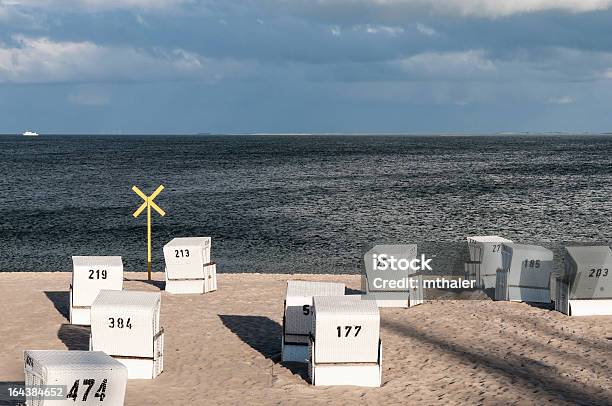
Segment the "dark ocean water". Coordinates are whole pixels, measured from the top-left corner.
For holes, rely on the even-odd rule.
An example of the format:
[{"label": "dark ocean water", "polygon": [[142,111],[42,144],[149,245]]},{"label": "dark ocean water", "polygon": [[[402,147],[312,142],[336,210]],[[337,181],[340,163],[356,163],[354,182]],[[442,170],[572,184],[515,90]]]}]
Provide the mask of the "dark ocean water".
[{"label": "dark ocean water", "polygon": [[[126,136],[42,136],[37,139],[0,136],[0,248],[0,271],[71,271],[71,255],[122,255],[126,271],[146,270],[146,217],[135,219],[130,215],[143,201],[129,189],[135,184],[149,194],[162,182],[166,188],[155,201],[168,212],[165,218],[153,215],[154,270],[163,271],[162,246],[174,236],[212,236],[212,258],[219,263],[219,272],[276,272],[351,273],[360,271],[364,248],[373,243],[418,243],[450,268],[462,262],[466,235],[498,234],[517,241],[554,245],[564,241],[612,241],[612,136],[454,136],[450,137],[368,136],[208,136],[154,137]],[[444,247],[456,247],[453,255]]]}]

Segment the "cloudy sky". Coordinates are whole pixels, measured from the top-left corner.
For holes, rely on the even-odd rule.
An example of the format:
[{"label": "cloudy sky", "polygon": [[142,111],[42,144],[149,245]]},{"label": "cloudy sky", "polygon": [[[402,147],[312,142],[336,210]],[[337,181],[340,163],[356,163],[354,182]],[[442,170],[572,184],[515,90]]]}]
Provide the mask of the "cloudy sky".
[{"label": "cloudy sky", "polygon": [[50,133],[80,133],[311,132],[385,132],[612,131],[612,0],[52,0],[0,0],[0,132],[20,132],[27,129]]}]

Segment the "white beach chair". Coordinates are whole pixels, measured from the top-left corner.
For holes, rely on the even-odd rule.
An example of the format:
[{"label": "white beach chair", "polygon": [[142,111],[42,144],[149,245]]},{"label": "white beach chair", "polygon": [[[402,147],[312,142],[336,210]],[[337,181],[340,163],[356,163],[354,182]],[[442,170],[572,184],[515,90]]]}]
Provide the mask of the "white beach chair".
[{"label": "white beach chair", "polygon": [[[24,355],[25,389],[31,396],[26,396],[26,405],[31,406],[58,405],[90,405],[123,406],[128,374],[126,367],[103,352],[81,351],[25,350]],[[45,385],[63,386],[61,396],[53,397],[53,388]],[[45,390],[49,393],[45,396]]]},{"label": "white beach chair", "polygon": [[[479,262],[478,271],[480,275],[480,280],[475,284],[483,289],[495,288],[497,274],[497,270],[502,268],[502,244],[507,243],[512,243],[512,241],[502,237],[496,236],[473,236],[467,237],[468,247],[470,255],[470,263]],[[472,267],[475,265],[469,265]]]},{"label": "white beach chair", "polygon": [[216,277],[216,264],[210,262],[211,242],[211,237],[185,237],[183,238],[175,238],[165,245],[163,249],[165,261],[166,291],[173,294],[207,293],[216,290],[217,286]]},{"label": "white beach chair", "polygon": [[[423,276],[406,270],[404,276],[416,280],[415,287],[404,292],[400,292],[396,290],[382,290],[370,291],[367,272],[362,277],[361,290],[367,294],[376,298],[376,302],[379,308],[406,308],[424,303],[424,299]],[[402,257],[409,260],[417,258],[417,244],[405,244],[406,251]],[[364,260],[369,260],[369,258],[364,258]]]},{"label": "white beach chair", "polygon": [[556,279],[556,292],[555,309],[565,314],[572,316],[605,315],[612,315],[612,252],[608,246],[581,246],[577,247],[566,247],[563,273]]},{"label": "white beach chair", "polygon": [[509,243],[504,243],[502,247],[502,269],[497,271],[495,294],[495,300],[503,300],[542,303],[550,303],[550,276],[553,270],[553,251],[540,246]]},{"label": "white beach chair", "polygon": [[91,330],[90,349],[96,351],[104,351],[127,367],[129,379],[153,379],[163,370],[163,356],[164,332],[160,324],[160,316],[161,294],[157,292],[129,291],[101,291],[91,307]]},{"label": "white beach chair", "polygon": [[72,282],[70,286],[70,323],[80,325],[90,325],[90,309],[91,305],[101,290],[122,290],[123,286],[123,264],[120,256],[72,256],[73,263]]},{"label": "white beach chair", "polygon": [[308,346],[309,344],[309,337],[312,331],[312,316],[311,309],[313,296],[341,296],[345,294],[345,285],[341,283],[306,281],[288,281],[284,306],[282,348],[282,361],[304,362],[308,362],[309,354]]},{"label": "white beach chair", "polygon": [[343,385],[349,385],[371,387],[377,387],[381,385],[382,373],[382,345],[379,334],[380,328],[380,319],[378,307],[375,300],[368,300],[356,295],[340,296],[314,297],[312,309],[313,315],[313,333],[310,339],[310,354],[309,373],[312,384],[316,386]]}]

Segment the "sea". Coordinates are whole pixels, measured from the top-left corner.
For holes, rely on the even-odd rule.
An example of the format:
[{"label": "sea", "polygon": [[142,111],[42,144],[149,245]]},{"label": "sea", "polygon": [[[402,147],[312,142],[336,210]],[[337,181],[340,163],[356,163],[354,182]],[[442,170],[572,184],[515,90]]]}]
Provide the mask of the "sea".
[{"label": "sea", "polygon": [[35,138],[0,136],[0,272],[35,272],[72,271],[72,255],[122,255],[125,271],[147,271],[146,211],[135,219],[132,214],[144,201],[130,189],[135,185],[148,195],[163,183],[165,188],[154,200],[167,214],[152,213],[153,271],[164,271],[163,245],[175,237],[212,236],[212,258],[218,265],[218,272],[299,273],[360,273],[366,250],[377,244],[418,244],[419,251],[436,258],[440,267],[461,273],[467,252],[466,235],[499,235],[516,241],[558,247],[572,242],[609,244],[612,239],[612,135],[454,135],[450,136],[328,135],[215,135],[181,136],[44,135]]}]

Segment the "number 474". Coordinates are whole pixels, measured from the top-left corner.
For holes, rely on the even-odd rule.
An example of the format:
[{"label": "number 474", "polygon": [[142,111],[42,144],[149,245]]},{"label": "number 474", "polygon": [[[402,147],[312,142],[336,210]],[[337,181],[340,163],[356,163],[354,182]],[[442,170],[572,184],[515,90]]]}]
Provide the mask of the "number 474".
[{"label": "number 474", "polygon": [[[83,387],[87,386],[85,387],[84,393],[82,397],[82,401],[86,401],[90,392],[92,388],[95,384],[95,379],[83,379]],[[107,385],[107,379],[103,379],[94,396],[101,401],[103,401],[105,397],[105,393]],[[74,402],[77,399],[79,390],[79,379],[75,380],[73,385],[66,397],[71,398]]]}]

